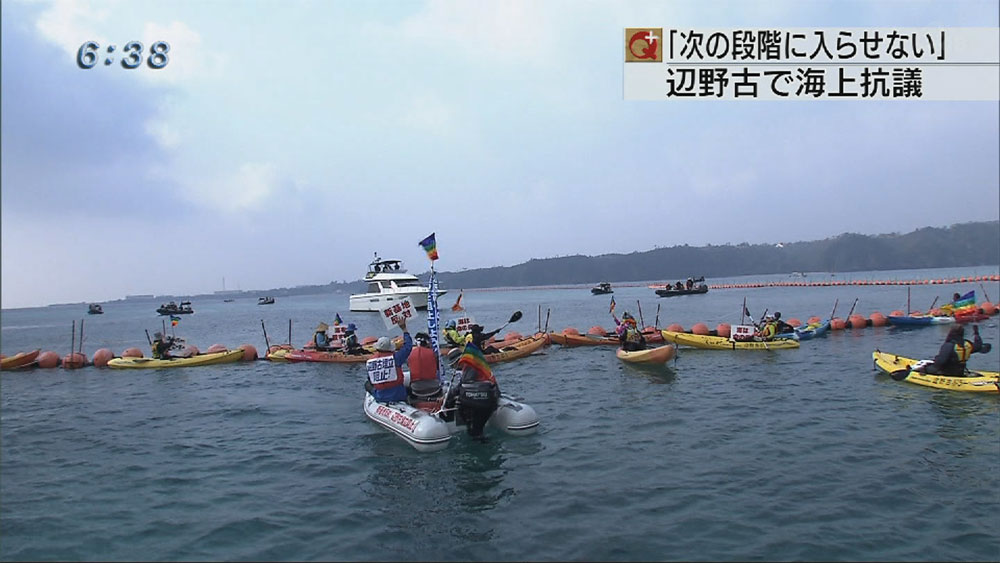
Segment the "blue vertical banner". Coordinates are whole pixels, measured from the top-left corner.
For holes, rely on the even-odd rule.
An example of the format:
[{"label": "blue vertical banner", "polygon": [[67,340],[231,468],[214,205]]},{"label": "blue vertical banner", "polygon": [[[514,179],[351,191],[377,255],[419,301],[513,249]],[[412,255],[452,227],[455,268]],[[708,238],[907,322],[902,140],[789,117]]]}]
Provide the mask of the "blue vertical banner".
[{"label": "blue vertical banner", "polygon": [[444,377],[444,371],[442,367],[441,357],[439,345],[439,314],[437,302],[438,288],[438,284],[435,272],[432,264],[428,295],[428,329],[431,345],[438,363],[438,378],[443,381]]}]

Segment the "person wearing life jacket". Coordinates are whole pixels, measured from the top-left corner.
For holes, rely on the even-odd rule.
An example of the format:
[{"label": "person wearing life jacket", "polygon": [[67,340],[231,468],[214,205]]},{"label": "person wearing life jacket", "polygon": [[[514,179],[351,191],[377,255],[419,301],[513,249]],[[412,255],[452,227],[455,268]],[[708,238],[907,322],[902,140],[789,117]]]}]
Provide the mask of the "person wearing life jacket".
[{"label": "person wearing life jacket", "polygon": [[355,355],[362,355],[367,353],[363,346],[360,345],[356,334],[356,327],[354,323],[349,323],[344,334],[344,343],[343,345],[344,353]]},{"label": "person wearing life jacket", "polygon": [[471,342],[475,343],[478,348],[485,354],[491,354],[499,352],[496,347],[488,343],[491,339],[499,333],[501,329],[497,329],[489,332],[483,332],[483,326],[476,324],[470,325],[470,331],[465,338],[466,343]]},{"label": "person wearing life jacket", "polygon": [[457,325],[456,320],[452,319],[447,322],[444,332],[446,342],[450,347],[463,348],[465,343],[465,337],[457,331]]},{"label": "person wearing life jacket", "polygon": [[426,400],[439,395],[441,391],[441,386],[438,374],[438,359],[430,344],[430,337],[426,333],[420,332],[415,335],[415,342],[407,360],[410,371],[410,393],[415,400]]},{"label": "person wearing life jacket", "polygon": [[624,312],[621,322],[612,312],[616,325],[616,330],[622,349],[626,351],[633,351],[644,350],[646,347],[646,341],[640,330],[638,329],[636,321],[628,311]]},{"label": "person wearing life jacket", "polygon": [[758,331],[756,335],[760,340],[767,341],[772,341],[777,333],[777,323],[773,315],[767,315],[763,324]]},{"label": "person wearing life jacket", "polygon": [[316,350],[324,351],[330,349],[329,340],[327,333],[328,328],[329,328],[327,324],[321,322],[315,330],[313,340],[314,345]]},{"label": "person wearing life jacket", "polygon": [[374,356],[366,362],[368,374],[365,384],[365,388],[377,401],[385,403],[392,402],[407,401],[407,390],[404,383],[403,364],[407,361],[412,349],[412,339],[406,328],[404,320],[399,323],[399,327],[403,330],[403,344],[399,350],[395,350],[395,346],[390,338],[385,336],[379,338],[376,343]]},{"label": "person wearing life jacket", "polygon": [[966,363],[971,354],[976,352],[985,353],[989,352],[992,347],[989,343],[984,344],[979,334],[978,325],[973,326],[974,340],[970,341],[965,339],[964,325],[957,325],[952,327],[933,362],[917,369],[928,374],[954,376],[965,376]]},{"label": "person wearing life jacket", "polygon": [[776,327],[776,334],[795,333],[795,327],[781,320],[781,312],[775,312],[773,317]]},{"label": "person wearing life jacket", "polygon": [[155,332],[152,344],[152,357],[155,359],[167,359],[171,357],[169,351],[174,343],[174,339],[168,336],[166,337],[160,332]]}]

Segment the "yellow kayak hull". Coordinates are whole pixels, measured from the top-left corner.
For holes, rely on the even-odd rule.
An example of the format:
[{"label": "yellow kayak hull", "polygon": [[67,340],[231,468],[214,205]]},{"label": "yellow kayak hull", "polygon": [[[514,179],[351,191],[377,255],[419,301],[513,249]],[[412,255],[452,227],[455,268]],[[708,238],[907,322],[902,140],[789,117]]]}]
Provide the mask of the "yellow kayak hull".
[{"label": "yellow kayak hull", "polygon": [[186,358],[157,359],[149,358],[114,358],[107,363],[108,367],[116,369],[155,369],[189,367],[234,363],[242,359],[243,355],[243,349],[236,349],[216,353],[200,354]]},{"label": "yellow kayak hull", "polygon": [[663,364],[667,362],[675,356],[676,347],[670,343],[659,347],[636,351],[626,351],[621,348],[616,349],[616,356],[621,360],[629,363],[652,364]]},{"label": "yellow kayak hull", "polygon": [[677,344],[701,349],[718,350],[763,350],[796,349],[800,347],[800,343],[792,339],[781,339],[764,342],[757,341],[741,342],[733,342],[728,338],[716,336],[693,334],[663,330],[661,332],[665,340]]},{"label": "yellow kayak hull", "polygon": [[872,355],[875,367],[881,371],[890,374],[896,374],[893,379],[939,389],[946,389],[955,391],[972,392],[1000,393],[1000,373],[976,370],[970,370],[971,376],[965,377],[925,374],[918,372],[910,371],[910,367],[918,362],[918,360],[875,350]]}]

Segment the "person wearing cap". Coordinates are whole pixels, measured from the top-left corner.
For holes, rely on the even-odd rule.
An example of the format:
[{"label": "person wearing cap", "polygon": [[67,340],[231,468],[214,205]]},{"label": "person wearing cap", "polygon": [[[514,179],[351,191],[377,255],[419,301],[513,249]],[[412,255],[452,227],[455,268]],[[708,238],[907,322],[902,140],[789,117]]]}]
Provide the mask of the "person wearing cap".
[{"label": "person wearing cap", "polygon": [[405,320],[401,320],[399,326],[403,332],[403,343],[400,349],[396,351],[392,340],[386,336],[380,337],[375,344],[375,352],[373,357],[366,362],[368,374],[365,384],[365,389],[378,401],[384,403],[406,401],[407,397],[407,390],[404,383],[403,364],[407,361],[412,349],[412,339],[406,328]]},{"label": "person wearing cap", "polygon": [[483,332],[483,326],[476,324],[470,325],[470,331],[465,338],[465,343],[472,342],[485,354],[497,353],[499,350],[494,346],[487,343],[500,332],[499,328],[493,331],[487,332]]},{"label": "person wearing cap", "polygon": [[630,351],[644,350],[646,347],[645,339],[638,327],[636,321],[628,311],[624,312],[621,322],[612,312],[613,318],[616,324],[616,332],[623,350]]},{"label": "person wearing cap", "polygon": [[776,334],[795,333],[795,328],[791,325],[781,320],[781,312],[775,312],[773,317],[776,327]]},{"label": "person wearing cap", "polygon": [[407,360],[410,370],[410,378],[411,384],[416,381],[429,380],[438,380],[438,362],[433,350],[430,345],[430,337],[426,333],[418,332],[415,336],[415,344],[412,349]]},{"label": "person wearing cap", "polygon": [[154,339],[152,343],[152,357],[155,359],[166,359],[170,357],[169,351],[173,344],[173,338],[164,336],[161,332],[156,332],[154,335]]},{"label": "person wearing cap", "polygon": [[935,375],[958,376],[966,375],[966,363],[971,354],[976,352],[988,353],[992,347],[989,343],[984,344],[979,334],[978,325],[973,326],[974,341],[966,340],[964,326],[955,324],[950,330],[937,355],[932,362],[917,369],[926,373]]},{"label": "person wearing cap", "polygon": [[456,320],[452,319],[447,322],[444,332],[446,343],[450,346],[458,348],[463,348],[465,343],[465,337],[457,331],[457,325]]},{"label": "person wearing cap", "polygon": [[359,344],[356,332],[356,327],[354,323],[349,323],[346,328],[344,335],[344,354],[360,355],[367,354],[367,351]]},{"label": "person wearing cap", "polygon": [[757,335],[760,340],[767,341],[773,340],[777,332],[777,324],[775,321],[775,317],[771,315],[767,315],[765,318],[764,323],[757,332]]},{"label": "person wearing cap", "polygon": [[327,334],[328,326],[326,323],[321,322],[315,330],[313,340],[314,345],[316,350],[330,350],[329,342],[329,338]]}]

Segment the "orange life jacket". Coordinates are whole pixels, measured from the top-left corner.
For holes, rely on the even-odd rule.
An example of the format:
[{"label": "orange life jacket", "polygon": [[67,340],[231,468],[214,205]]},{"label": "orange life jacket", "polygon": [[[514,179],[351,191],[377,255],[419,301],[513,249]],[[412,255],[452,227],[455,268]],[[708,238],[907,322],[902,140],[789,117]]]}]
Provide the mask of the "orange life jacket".
[{"label": "orange life jacket", "polygon": [[421,346],[413,346],[407,362],[410,368],[410,381],[429,380],[433,380],[437,379],[437,371],[438,363],[433,351],[429,348]]}]

